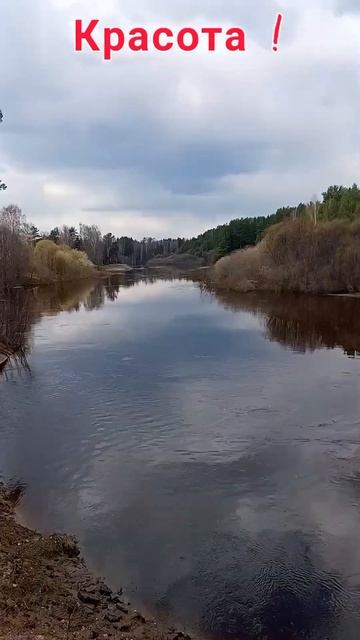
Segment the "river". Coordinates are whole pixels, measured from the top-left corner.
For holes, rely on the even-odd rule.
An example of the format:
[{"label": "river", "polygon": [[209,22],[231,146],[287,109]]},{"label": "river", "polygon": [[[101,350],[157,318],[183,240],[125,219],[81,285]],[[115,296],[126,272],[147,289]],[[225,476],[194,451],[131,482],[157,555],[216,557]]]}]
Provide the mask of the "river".
[{"label": "river", "polygon": [[89,565],[114,587],[122,586],[136,605],[204,637],[250,640],[358,640],[360,633],[360,358],[360,298],[216,294],[189,280],[157,278],[136,275],[95,283],[14,292],[0,303],[0,338],[18,350],[0,375],[0,478],[17,482],[25,488],[19,517],[41,531],[65,531],[77,534]]}]

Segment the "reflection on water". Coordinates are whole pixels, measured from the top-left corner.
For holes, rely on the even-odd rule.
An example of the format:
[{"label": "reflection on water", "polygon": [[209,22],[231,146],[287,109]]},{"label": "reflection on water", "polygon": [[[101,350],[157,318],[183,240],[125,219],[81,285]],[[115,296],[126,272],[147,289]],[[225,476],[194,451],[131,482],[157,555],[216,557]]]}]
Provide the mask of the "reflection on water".
[{"label": "reflection on water", "polygon": [[333,349],[341,346],[349,357],[354,357],[360,354],[360,299],[356,297],[328,296],[284,295],[279,296],[263,293],[256,293],[238,294],[231,292],[217,291],[211,292],[226,308],[236,311],[248,311],[264,318],[267,337],[293,349],[302,352],[325,348]]},{"label": "reflection on water", "polygon": [[32,302],[29,296],[24,295],[22,290],[15,289],[0,301],[0,375],[5,372],[11,362],[19,370],[24,369],[28,369],[27,357],[27,353],[29,349],[29,331],[35,320],[34,310]]},{"label": "reflection on water", "polygon": [[360,299],[348,298],[215,294],[189,281],[134,278],[129,276],[102,283],[14,292],[0,307],[0,345],[12,358],[5,367],[0,388],[0,475],[27,486],[21,515],[31,523],[46,530],[58,529],[77,533],[91,565],[115,586],[125,586],[133,601],[206,636],[264,640],[358,640],[360,628],[360,555],[358,536],[360,523],[359,360],[353,357],[360,351]]},{"label": "reflection on water", "polygon": [[[300,352],[313,351],[324,348],[331,349],[342,347],[347,356],[355,358],[360,355],[360,300],[356,297],[305,296],[283,295],[279,296],[262,293],[241,294],[223,291],[213,291],[200,283],[199,288],[203,295],[212,296],[226,308],[235,311],[246,311],[262,319],[268,339]],[[56,314],[62,311],[79,311],[83,308],[89,311],[103,308],[106,300],[116,302],[121,288],[127,288],[142,284],[145,280],[124,274],[122,278],[117,276],[96,284],[91,281],[85,281],[75,284],[66,284],[29,290],[16,289],[1,301],[0,312],[0,354],[7,356],[18,369],[21,365],[27,369],[28,365],[26,355],[30,349],[29,338],[31,327],[45,314]],[[160,278],[147,276],[145,281],[148,285],[155,283]]]},{"label": "reflection on water", "polygon": [[31,330],[34,324],[40,320],[43,314],[55,315],[63,311],[72,312],[84,308],[90,311],[101,308],[104,304],[106,298],[115,302],[120,288],[134,286],[136,281],[125,275],[121,278],[117,277],[115,283],[112,278],[96,284],[92,281],[81,281],[77,283],[61,283],[50,287],[42,287],[31,289],[15,288],[2,297],[0,301],[0,358],[0,373],[8,374],[9,370],[15,370],[19,373],[22,369],[30,371],[27,356],[31,348]]}]

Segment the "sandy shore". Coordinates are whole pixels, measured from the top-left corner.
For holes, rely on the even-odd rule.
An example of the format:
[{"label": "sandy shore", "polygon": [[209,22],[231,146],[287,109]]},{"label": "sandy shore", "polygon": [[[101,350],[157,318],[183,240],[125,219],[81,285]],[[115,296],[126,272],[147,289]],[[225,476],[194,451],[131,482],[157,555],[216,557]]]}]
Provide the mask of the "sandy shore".
[{"label": "sandy shore", "polygon": [[9,489],[0,483],[0,638],[8,640],[60,640],[108,638],[135,640],[189,640],[189,636],[172,628],[165,627],[133,609],[121,592],[115,593],[100,579],[93,576],[80,556],[79,546],[73,537],[65,535],[44,536],[22,526],[16,522],[14,511],[19,495],[18,491]]}]

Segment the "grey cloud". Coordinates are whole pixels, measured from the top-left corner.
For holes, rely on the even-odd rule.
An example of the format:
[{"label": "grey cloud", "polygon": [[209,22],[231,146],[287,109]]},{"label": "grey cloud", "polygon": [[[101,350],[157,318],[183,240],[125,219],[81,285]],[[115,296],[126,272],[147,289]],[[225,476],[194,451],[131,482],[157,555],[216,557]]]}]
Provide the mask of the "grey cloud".
[{"label": "grey cloud", "polygon": [[[47,128],[48,135],[44,135],[45,127],[40,132],[23,131],[4,137],[7,154],[15,160],[20,150],[19,164],[26,168],[30,165],[44,171],[49,165],[60,170],[76,168],[94,170],[135,170],[146,175],[164,187],[176,193],[200,193],[212,190],[212,180],[230,173],[247,173],[260,169],[266,145],[248,142],[243,143],[214,140],[200,140],[184,139],[174,144],[172,140],[164,138],[160,128],[151,127],[149,122],[141,122],[140,126],[135,120],[112,125],[99,125],[79,131],[77,127],[69,124],[61,128]],[[54,137],[56,141],[56,153],[54,153]]]},{"label": "grey cloud", "polygon": [[[272,0],[263,0],[255,5],[249,0],[198,0],[195,6],[190,0],[121,2],[110,0],[89,4],[83,0],[74,3],[57,0],[28,2],[23,0],[7,5],[0,27],[0,53],[3,64],[0,104],[5,116],[0,132],[2,174],[9,186],[5,196],[17,201],[43,227],[72,218],[75,222],[86,212],[91,220],[107,227],[114,215],[124,219],[130,212],[128,233],[135,218],[150,219],[168,233],[170,219],[176,234],[184,235],[237,215],[270,213],[276,206],[309,198],[332,182],[354,182],[360,173],[358,114],[360,88],[356,79],[358,70],[356,33],[360,32],[360,18],[355,13],[347,15],[346,24],[335,11],[350,11],[356,4],[348,0],[294,0],[286,11],[280,50],[275,56],[271,51],[271,31],[278,4]],[[250,53],[238,58],[226,55],[162,56],[127,56],[107,65],[94,55],[77,56],[72,50],[72,22],[75,17],[89,18],[96,15],[111,25],[125,20],[131,24],[243,24],[249,29]]]},{"label": "grey cloud", "polygon": [[359,0],[337,0],[336,8],[340,13],[353,12],[360,12],[360,5],[358,1]]}]

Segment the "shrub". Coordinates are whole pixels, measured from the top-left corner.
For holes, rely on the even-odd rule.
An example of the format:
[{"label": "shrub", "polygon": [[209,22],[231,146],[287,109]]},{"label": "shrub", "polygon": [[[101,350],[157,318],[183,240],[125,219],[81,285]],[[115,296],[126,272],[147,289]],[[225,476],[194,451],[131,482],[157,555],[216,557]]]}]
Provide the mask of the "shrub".
[{"label": "shrub", "polygon": [[49,240],[42,240],[36,246],[33,253],[33,270],[40,281],[51,282],[55,280],[73,280],[91,276],[94,270],[94,266],[83,252],[72,249],[65,245],[57,245],[53,242]]},{"label": "shrub", "polygon": [[264,238],[256,247],[236,252],[220,260],[214,267],[214,281],[217,286],[227,289],[246,291],[257,289],[261,290],[302,292],[311,293],[348,292],[360,291],[360,222],[341,220],[330,222],[322,222],[317,225],[307,218],[301,218],[280,223],[269,228]]}]

